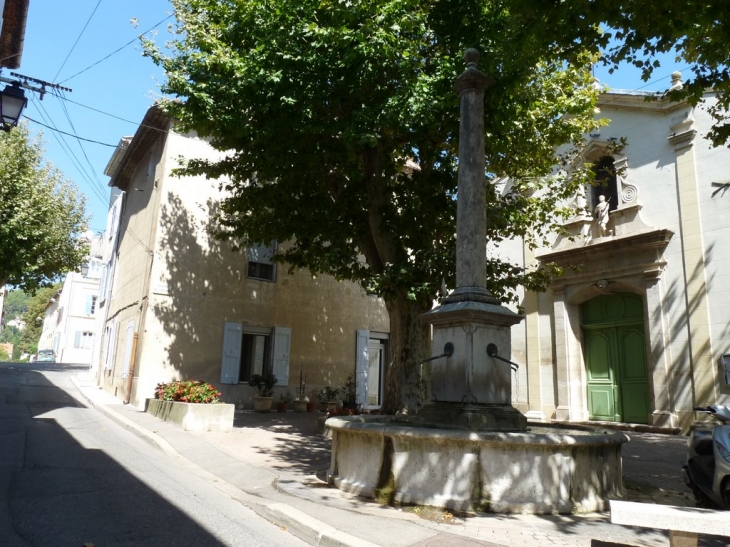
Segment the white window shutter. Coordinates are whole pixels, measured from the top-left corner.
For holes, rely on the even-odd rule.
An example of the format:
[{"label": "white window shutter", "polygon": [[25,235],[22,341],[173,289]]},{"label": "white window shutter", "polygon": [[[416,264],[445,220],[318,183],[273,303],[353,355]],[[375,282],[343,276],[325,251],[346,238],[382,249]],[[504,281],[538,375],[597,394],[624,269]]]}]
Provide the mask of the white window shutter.
[{"label": "white window shutter", "polygon": [[81,332],[79,331],[75,331],[74,338],[74,348],[80,348],[81,346]]},{"label": "white window shutter", "polygon": [[274,343],[273,354],[273,374],[277,377],[277,386],[288,386],[289,376],[290,347],[291,341],[291,329],[286,327],[274,327],[273,332]]},{"label": "white window shutter", "polygon": [[357,330],[356,351],[356,401],[358,405],[367,405],[367,400],[368,373],[369,363],[369,344],[370,334],[368,330]]},{"label": "white window shutter", "polygon": [[106,344],[106,352],[105,356],[104,365],[105,370],[109,370],[112,369],[115,361],[116,341],[117,333],[117,322],[112,322],[108,329],[108,336]]},{"label": "white window shutter", "polygon": [[121,378],[127,378],[129,374],[132,360],[133,356],[132,353],[133,349],[134,333],[134,321],[130,321],[127,326],[126,332],[125,349],[125,355],[123,365],[123,370],[121,374]]},{"label": "white window shutter", "polygon": [[85,315],[91,315],[92,311],[92,298],[93,298],[91,294],[86,294],[85,297],[85,312],[84,310]]},{"label": "white window shutter", "polygon": [[238,384],[239,380],[241,357],[242,335],[242,324],[234,322],[226,322],[224,326],[224,333],[222,354],[221,375],[220,384]]}]

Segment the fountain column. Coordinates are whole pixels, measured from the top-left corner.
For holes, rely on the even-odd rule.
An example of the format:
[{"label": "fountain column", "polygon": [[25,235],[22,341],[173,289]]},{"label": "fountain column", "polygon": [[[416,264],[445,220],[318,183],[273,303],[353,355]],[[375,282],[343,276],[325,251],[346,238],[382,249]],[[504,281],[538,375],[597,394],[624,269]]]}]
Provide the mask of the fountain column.
[{"label": "fountain column", "polygon": [[423,316],[433,327],[432,355],[446,355],[432,360],[432,402],[426,405],[418,415],[418,421],[438,426],[453,427],[476,431],[487,430],[504,430],[517,431],[526,429],[526,418],[511,405],[511,369],[509,363],[497,358],[509,359],[511,350],[510,327],[523,318],[506,308],[486,289],[486,182],[484,140],[484,91],[494,83],[488,76],[477,69],[479,52],[470,48],[464,55],[468,67],[455,81],[455,89],[460,97],[459,159],[457,202],[457,238],[456,289],[436,308]]}]

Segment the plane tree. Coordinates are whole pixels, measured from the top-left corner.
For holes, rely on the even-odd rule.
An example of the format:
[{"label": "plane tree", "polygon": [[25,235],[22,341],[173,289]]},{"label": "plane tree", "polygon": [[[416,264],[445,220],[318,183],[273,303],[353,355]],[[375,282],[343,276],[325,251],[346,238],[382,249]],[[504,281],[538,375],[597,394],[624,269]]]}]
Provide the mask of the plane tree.
[{"label": "plane tree", "polygon": [[727,119],[730,105],[730,4],[724,0],[689,1],[685,0],[667,0],[659,3],[649,0],[615,0],[611,2],[596,0],[505,0],[505,6],[511,14],[510,20],[513,31],[519,33],[536,48],[557,47],[570,51],[582,51],[586,49],[602,51],[601,62],[615,70],[624,62],[641,69],[643,81],[648,81],[661,66],[660,55],[669,54],[686,63],[691,76],[685,77],[682,89],[673,90],[668,96],[673,100],[686,100],[694,106],[700,103],[708,89],[714,89],[718,101],[706,107],[716,121],[707,136],[715,146],[727,144],[730,139],[730,124]]},{"label": "plane tree", "polygon": [[32,138],[26,126],[21,125],[7,132],[0,132],[0,287],[9,284],[26,292],[33,293],[41,287],[50,285],[60,274],[79,268],[87,250],[80,237],[87,225],[85,213],[85,198],[71,182],[64,179],[60,171],[44,160],[40,137]]},{"label": "plane tree", "polygon": [[[163,48],[145,41],[145,53],[165,70],[163,109],[178,121],[180,131],[195,131],[227,155],[218,162],[189,158],[179,173],[204,176],[221,182],[228,195],[221,203],[217,236],[238,246],[283,241],[276,259],[292,267],[359,283],[366,291],[383,298],[390,317],[391,351],[383,410],[413,412],[422,402],[421,360],[430,355],[427,326],[419,318],[440,295],[442,279],[453,289],[455,274],[455,229],[459,104],[452,82],[464,69],[463,52],[470,46],[481,50],[480,68],[497,82],[487,91],[485,123],[488,203],[488,239],[495,242],[518,235],[533,245],[544,240],[566,211],[559,204],[574,192],[579,177],[545,177],[577,150],[571,145],[562,157],[555,152],[559,144],[579,145],[585,132],[594,126],[596,93],[590,72],[592,54],[552,44],[538,51],[513,28],[501,2],[386,0],[172,0],[176,15],[175,38]],[[491,253],[488,262],[488,288],[497,296],[512,299],[519,284],[534,290],[544,288],[552,270],[527,271]],[[495,182],[509,175],[514,184],[504,193]]]}]

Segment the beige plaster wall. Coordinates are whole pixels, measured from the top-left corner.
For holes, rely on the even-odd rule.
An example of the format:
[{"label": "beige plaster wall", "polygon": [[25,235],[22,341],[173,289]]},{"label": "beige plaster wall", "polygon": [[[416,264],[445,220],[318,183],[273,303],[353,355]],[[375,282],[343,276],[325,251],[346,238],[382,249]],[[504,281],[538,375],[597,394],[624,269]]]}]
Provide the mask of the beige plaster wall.
[{"label": "beige plaster wall", "polygon": [[[388,333],[389,325],[386,310],[381,300],[366,295],[356,284],[339,282],[328,276],[314,277],[305,270],[288,274],[286,267],[277,266],[276,282],[248,279],[246,252],[234,252],[229,244],[216,241],[208,233],[216,206],[222,196],[217,182],[198,178],[178,178],[171,175],[177,157],[213,157],[216,153],[199,138],[171,133],[168,137],[160,166],[139,165],[132,186],[144,190],[128,192],[129,203],[123,218],[119,267],[110,311],[118,322],[117,364],[105,384],[118,392],[125,383],[120,377],[125,347],[126,322],[134,318],[140,330],[134,381],[132,387],[132,403],[140,407],[158,382],[189,378],[209,381],[218,387],[227,401],[248,403],[253,393],[248,385],[220,385],[224,322],[229,321],[260,327],[287,327],[291,329],[289,384],[276,389],[294,394],[298,384],[300,365],[307,373],[309,390],[329,385],[338,386],[355,371],[356,329]],[[130,232],[143,241],[143,246]]]}]

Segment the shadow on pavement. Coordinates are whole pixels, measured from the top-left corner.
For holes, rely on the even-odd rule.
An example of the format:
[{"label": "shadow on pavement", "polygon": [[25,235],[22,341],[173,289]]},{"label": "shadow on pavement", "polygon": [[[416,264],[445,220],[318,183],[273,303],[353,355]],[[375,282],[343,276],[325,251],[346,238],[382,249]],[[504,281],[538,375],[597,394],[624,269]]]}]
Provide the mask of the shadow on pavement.
[{"label": "shadow on pavement", "polygon": [[[70,419],[79,422],[78,430],[93,428],[93,423],[84,415],[85,407],[63,390],[54,385],[38,371],[54,368],[53,364],[39,365],[0,366],[0,500],[0,543],[5,547],[36,545],[66,547],[79,547],[87,543],[105,547],[139,545],[167,545],[179,543],[216,547],[222,545],[219,540],[158,493],[148,487],[100,449],[82,445],[51,416],[61,409],[77,409],[78,416],[71,414]],[[88,443],[94,445],[95,433],[88,435]],[[100,435],[113,435],[100,429]]]},{"label": "shadow on pavement", "polygon": [[235,413],[234,427],[246,430],[258,430],[269,433],[265,437],[265,443],[256,441],[264,439],[251,432],[251,448],[269,457],[271,467],[278,470],[286,469],[310,474],[329,466],[331,450],[331,440],[317,432],[317,419],[320,413],[260,413],[244,411]]}]

